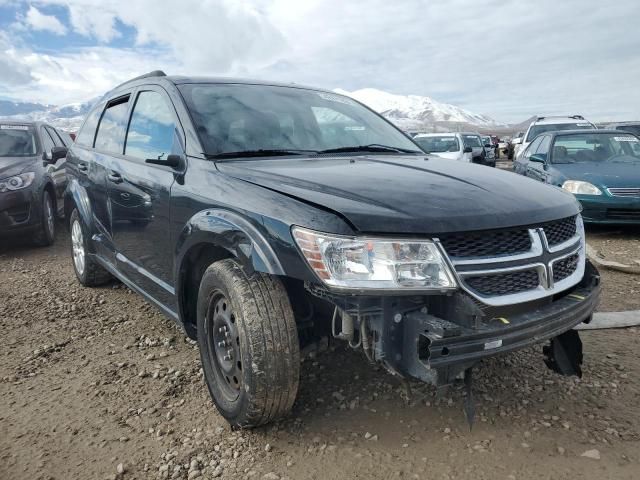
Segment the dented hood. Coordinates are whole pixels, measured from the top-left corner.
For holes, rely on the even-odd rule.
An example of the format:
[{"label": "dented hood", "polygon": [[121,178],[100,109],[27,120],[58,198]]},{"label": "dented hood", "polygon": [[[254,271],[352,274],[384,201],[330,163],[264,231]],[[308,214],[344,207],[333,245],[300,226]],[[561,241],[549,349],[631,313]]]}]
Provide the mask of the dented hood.
[{"label": "dented hood", "polygon": [[380,156],[284,158],[217,162],[217,166],[221,172],[234,178],[249,182],[338,214],[360,232],[388,234],[418,234],[490,229],[546,222],[578,213],[579,207],[573,196],[557,188],[544,185],[522,176],[492,168],[432,157],[378,155]]}]

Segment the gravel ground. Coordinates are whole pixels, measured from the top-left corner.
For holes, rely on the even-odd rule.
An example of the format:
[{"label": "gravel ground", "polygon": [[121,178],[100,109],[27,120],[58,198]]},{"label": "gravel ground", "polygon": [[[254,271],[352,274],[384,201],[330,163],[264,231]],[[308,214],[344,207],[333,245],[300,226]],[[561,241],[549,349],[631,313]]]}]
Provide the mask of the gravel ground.
[{"label": "gravel ground", "polygon": [[[482,363],[475,376],[477,423],[470,433],[462,413],[462,392],[455,388],[438,401],[432,387],[412,382],[412,395],[408,401],[399,382],[384,372],[371,367],[359,353],[333,345],[308,354],[303,361],[300,393],[292,414],[278,424],[252,431],[231,431],[213,407],[204,385],[196,346],[173,324],[135,294],[118,284],[95,290],[79,287],[71,269],[67,234],[60,234],[56,245],[45,250],[14,245],[0,245],[0,326],[3,338],[0,354],[0,479],[126,479],[195,478],[314,479],[363,478],[454,479],[640,479],[640,444],[639,329],[582,332],[585,349],[584,378],[562,378],[545,369],[539,346]],[[622,300],[638,290],[637,279],[627,275],[615,283],[606,275],[604,307],[617,310]],[[615,244],[615,250],[638,247],[637,235],[608,237],[596,231],[597,248]]]}]

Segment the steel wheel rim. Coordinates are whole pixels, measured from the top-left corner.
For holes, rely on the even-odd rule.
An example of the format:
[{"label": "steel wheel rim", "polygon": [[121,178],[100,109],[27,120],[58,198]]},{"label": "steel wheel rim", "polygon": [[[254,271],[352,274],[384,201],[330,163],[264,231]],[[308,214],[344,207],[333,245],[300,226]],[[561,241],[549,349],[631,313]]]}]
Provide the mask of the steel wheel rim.
[{"label": "steel wheel rim", "polygon": [[233,401],[237,399],[242,388],[242,361],[240,353],[240,340],[235,315],[229,301],[223,293],[218,291],[212,295],[207,312],[207,330],[208,354],[210,362],[216,372],[219,386],[226,400]]},{"label": "steel wheel rim", "polygon": [[48,233],[53,236],[55,226],[54,221],[53,209],[51,199],[49,194],[45,192],[45,201],[44,212]]},{"label": "steel wheel rim", "polygon": [[85,254],[83,240],[83,236],[80,224],[78,220],[74,220],[71,233],[72,247],[73,259],[76,270],[81,276],[84,272],[85,264]]}]

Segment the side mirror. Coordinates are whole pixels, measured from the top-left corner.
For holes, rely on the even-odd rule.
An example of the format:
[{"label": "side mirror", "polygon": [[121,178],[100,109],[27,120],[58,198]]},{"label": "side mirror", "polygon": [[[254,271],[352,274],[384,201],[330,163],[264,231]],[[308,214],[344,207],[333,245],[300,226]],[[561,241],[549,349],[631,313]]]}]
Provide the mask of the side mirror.
[{"label": "side mirror", "polygon": [[182,156],[177,154],[170,154],[164,159],[147,159],[144,161],[148,164],[151,164],[165,166],[169,167],[175,170],[181,170],[184,166],[184,160]]},{"label": "side mirror", "polygon": [[468,146],[464,148],[463,153],[472,153],[473,151],[472,147],[468,147]]},{"label": "side mirror", "polygon": [[521,144],[522,142],[522,138],[520,137],[518,138],[512,139],[511,143],[515,145],[516,144]]},{"label": "side mirror", "polygon": [[51,148],[51,152],[50,161],[52,163],[54,163],[58,160],[63,158],[67,156],[68,150],[66,147],[58,146]]},{"label": "side mirror", "polygon": [[540,163],[546,163],[546,159],[544,156],[537,154],[532,154],[529,158],[530,161]]}]

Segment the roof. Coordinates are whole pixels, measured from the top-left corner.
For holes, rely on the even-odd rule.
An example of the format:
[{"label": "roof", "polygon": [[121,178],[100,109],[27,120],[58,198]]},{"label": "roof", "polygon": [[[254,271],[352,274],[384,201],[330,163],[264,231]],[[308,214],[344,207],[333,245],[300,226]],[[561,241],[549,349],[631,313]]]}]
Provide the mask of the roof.
[{"label": "roof", "polygon": [[450,132],[448,133],[424,133],[418,134],[413,138],[437,137],[446,136],[454,136],[459,134],[459,132]]},{"label": "roof", "polygon": [[338,95],[342,95],[331,91],[315,87],[291,83],[287,83],[264,80],[242,78],[224,77],[192,76],[171,75],[167,76],[162,70],[157,70],[126,81],[110,90],[105,96],[124,87],[131,86],[141,83],[146,83],[152,81],[167,81],[175,85],[188,84],[234,84],[257,85],[297,88],[326,92]]},{"label": "roof", "polygon": [[541,135],[549,134],[555,136],[559,135],[576,134],[590,134],[588,135],[597,134],[608,134],[625,135],[629,135],[636,136],[631,132],[612,129],[574,129],[572,130],[567,130],[551,131],[542,133]]},{"label": "roof", "polygon": [[36,127],[40,125],[46,124],[45,122],[29,120],[25,121],[15,120],[8,120],[0,119],[0,124],[5,125],[16,125],[29,126]]},{"label": "roof", "polygon": [[533,125],[558,124],[583,123],[592,123],[577,114],[573,116],[555,116],[539,117],[531,123]]}]

